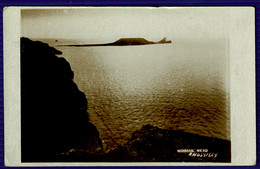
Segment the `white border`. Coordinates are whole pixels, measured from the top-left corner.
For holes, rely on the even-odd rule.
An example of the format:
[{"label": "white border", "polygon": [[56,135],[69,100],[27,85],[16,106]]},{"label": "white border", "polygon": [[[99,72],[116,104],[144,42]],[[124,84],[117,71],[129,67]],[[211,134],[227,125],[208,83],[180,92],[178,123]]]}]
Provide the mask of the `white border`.
[{"label": "white border", "polygon": [[[3,17],[4,19],[4,102],[5,152],[5,165],[8,166],[195,166],[204,166],[215,165],[219,166],[238,165],[256,165],[256,111],[255,88],[255,9],[252,7],[224,7],[229,10],[230,18],[230,74],[230,78],[231,134],[231,163],[190,163],[192,162],[179,163],[175,162],[171,163],[155,163],[151,162],[147,163],[86,163],[88,162],[74,163],[21,163],[21,148],[20,144],[21,140],[20,127],[20,56],[20,9],[31,9],[37,7],[8,7],[4,9]],[[51,7],[62,9],[71,7]],[[152,9],[150,6],[145,9]],[[49,7],[40,7],[43,8],[51,8]],[[172,7],[170,9],[176,9]]]}]

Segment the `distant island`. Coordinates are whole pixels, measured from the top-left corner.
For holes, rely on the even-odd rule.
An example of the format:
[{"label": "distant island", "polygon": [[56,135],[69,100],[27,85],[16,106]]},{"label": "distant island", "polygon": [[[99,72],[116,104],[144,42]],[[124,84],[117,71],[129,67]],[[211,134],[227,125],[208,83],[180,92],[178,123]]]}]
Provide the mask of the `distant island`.
[{"label": "distant island", "polygon": [[158,44],[171,43],[171,41],[166,40],[166,37],[163,38],[163,39],[157,42],[149,41],[143,38],[121,38],[118,40],[112,43],[98,44],[89,44],[73,45],[58,45],[61,46],[68,46],[79,47],[84,46],[82,47],[87,46],[126,46],[137,45],[141,45]]}]

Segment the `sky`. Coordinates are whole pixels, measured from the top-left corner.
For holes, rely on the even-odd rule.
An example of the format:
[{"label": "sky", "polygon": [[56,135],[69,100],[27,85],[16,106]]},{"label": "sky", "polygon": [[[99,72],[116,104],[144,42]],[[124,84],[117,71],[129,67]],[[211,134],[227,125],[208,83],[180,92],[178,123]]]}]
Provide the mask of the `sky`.
[{"label": "sky", "polygon": [[22,9],[21,12],[21,36],[30,38],[83,39],[90,42],[109,42],[117,40],[120,38],[128,38],[141,37],[148,40],[157,41],[165,37],[170,40],[176,39],[193,38],[198,38],[202,39],[209,38],[225,38],[228,36],[229,8],[129,8],[125,7],[119,8],[75,8],[69,7],[67,8],[42,8]]}]

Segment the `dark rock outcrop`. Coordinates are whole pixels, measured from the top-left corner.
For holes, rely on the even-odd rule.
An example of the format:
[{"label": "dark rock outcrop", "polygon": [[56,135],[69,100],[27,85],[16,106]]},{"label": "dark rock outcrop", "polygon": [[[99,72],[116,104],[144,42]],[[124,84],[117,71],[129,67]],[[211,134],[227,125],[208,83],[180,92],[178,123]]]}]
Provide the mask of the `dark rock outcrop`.
[{"label": "dark rock outcrop", "polygon": [[230,143],[229,141],[216,138],[211,138],[185,132],[181,130],[169,130],[161,129],[157,127],[149,125],[144,125],[141,130],[135,132],[127,143],[127,147],[130,152],[135,154],[135,161],[187,161],[196,161],[229,162],[230,160]]},{"label": "dark rock outcrop", "polygon": [[120,146],[106,154],[93,154],[77,150],[73,152],[69,152],[65,155],[60,156],[59,160],[69,159],[71,161],[75,161],[82,162],[90,160],[94,161],[109,162],[230,162],[231,158],[230,149],[230,141],[214,138],[206,137],[194,134],[189,133],[179,130],[169,130],[161,129],[157,127],[149,125],[144,125],[141,129],[134,132],[128,142],[124,145]]},{"label": "dark rock outcrop", "polygon": [[26,38],[21,38],[21,127],[22,161],[47,161],[56,154],[61,152],[68,151],[72,148],[81,148],[93,151],[97,148],[102,147],[100,143],[99,134],[95,126],[89,122],[89,119],[87,109],[87,100],[84,93],[80,91],[77,86],[73,81],[74,75],[69,63],[64,58],[54,55],[62,53],[47,44],[37,41],[32,41]]},{"label": "dark rock outcrop", "polygon": [[134,132],[128,142],[123,146],[116,149],[105,156],[104,161],[115,161],[156,162],[230,162],[231,158],[230,148],[230,141],[214,138],[206,137],[194,134],[189,133],[179,130],[169,130],[161,129],[157,127],[149,125],[144,125],[141,129]]}]

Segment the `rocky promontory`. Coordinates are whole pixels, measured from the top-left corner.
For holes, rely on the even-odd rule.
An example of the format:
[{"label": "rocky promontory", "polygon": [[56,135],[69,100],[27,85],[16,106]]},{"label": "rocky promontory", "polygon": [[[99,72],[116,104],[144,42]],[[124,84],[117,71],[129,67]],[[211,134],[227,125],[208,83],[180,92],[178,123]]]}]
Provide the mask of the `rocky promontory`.
[{"label": "rocky promontory", "polygon": [[99,138],[99,133],[94,125],[89,122],[89,118],[87,110],[87,105],[88,103],[84,93],[79,90],[77,86],[73,81],[74,74],[69,64],[64,58],[55,56],[63,53],[45,43],[38,41],[32,41],[26,38],[21,38],[21,125],[22,161],[47,161],[58,153],[68,151],[72,148],[82,148],[93,152],[102,149],[101,142]]}]

